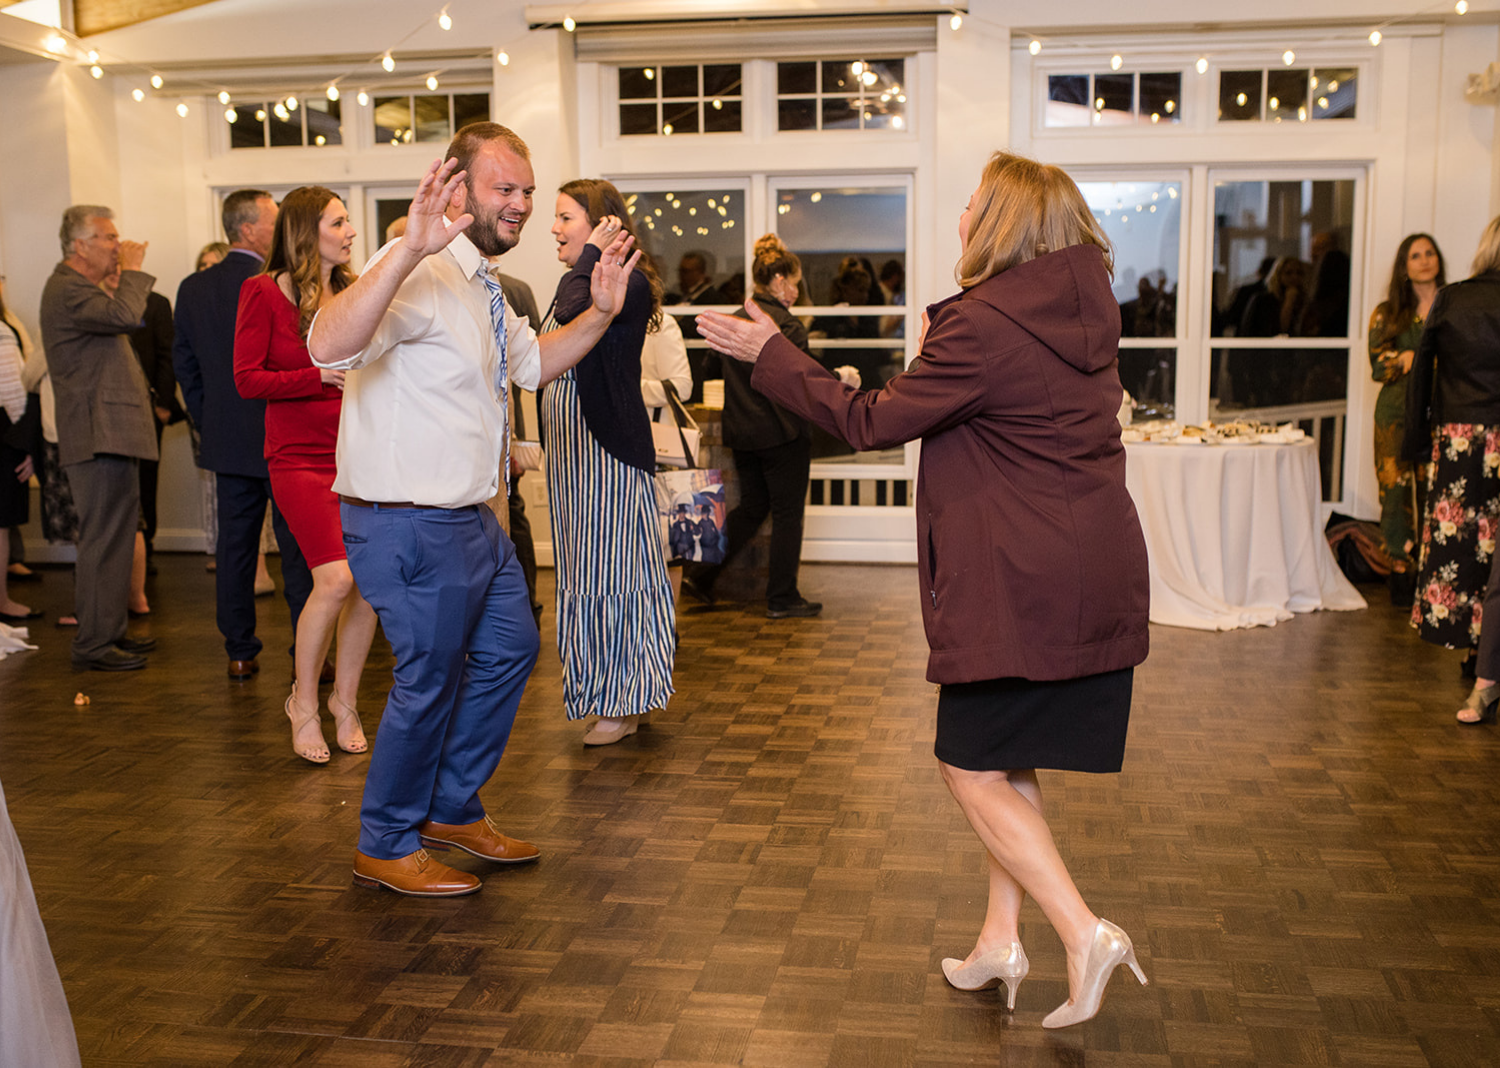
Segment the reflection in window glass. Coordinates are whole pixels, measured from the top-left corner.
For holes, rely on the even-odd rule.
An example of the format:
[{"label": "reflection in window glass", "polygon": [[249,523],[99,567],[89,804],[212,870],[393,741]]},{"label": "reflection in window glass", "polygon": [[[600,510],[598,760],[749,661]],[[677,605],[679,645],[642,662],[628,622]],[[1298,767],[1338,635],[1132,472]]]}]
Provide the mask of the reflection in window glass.
[{"label": "reflection in window glass", "polygon": [[715,98],[703,110],[703,129],[705,133],[726,132],[739,132],[742,128],[742,106],[739,100],[726,100]]},{"label": "reflection in window glass", "polygon": [[[746,283],[745,251],[746,241],[744,196],[739,190],[687,189],[671,192],[634,192],[621,183],[640,248],[653,260],[663,283],[665,305],[738,305],[744,300]],[[703,377],[720,378],[718,356],[706,349],[698,337],[693,314],[677,315],[677,322],[689,344],[689,361],[693,369],[693,399],[700,399]]]},{"label": "reflection in window glass", "polygon": [[307,140],[312,146],[338,145],[342,143],[341,119],[341,103],[323,98],[311,97],[304,102],[306,108]]},{"label": "reflection in window glass", "polygon": [[742,130],[742,68],[739,63],[620,68],[619,130],[622,136],[695,134],[700,133],[734,133]]},{"label": "reflection in window glass", "polygon": [[1121,348],[1119,352],[1119,373],[1122,385],[1135,402],[1134,419],[1140,421],[1155,419],[1171,419],[1175,417],[1175,371],[1178,349],[1174,348]]},{"label": "reflection in window glass", "polygon": [[1251,121],[1261,119],[1261,96],[1263,71],[1259,70],[1244,71],[1224,71],[1220,73],[1219,116],[1220,121]]},{"label": "reflection in window glass", "polygon": [[1085,182],[1077,183],[1091,211],[1115,249],[1115,296],[1121,307],[1123,337],[1174,337],[1176,333],[1181,221],[1181,187],[1179,182],[1149,181]]},{"label": "reflection in window glass", "polygon": [[1357,68],[1317,68],[1312,71],[1312,82],[1313,106],[1309,109],[1313,120],[1332,119],[1352,119],[1356,117],[1357,88]]},{"label": "reflection in window glass", "polygon": [[454,117],[453,121],[454,133],[465,126],[475,122],[490,121],[490,101],[488,93],[475,93],[473,94],[456,94],[452,97]]},{"label": "reflection in window glass", "polygon": [[303,142],[301,109],[294,111],[287,108],[283,101],[273,104],[267,119],[270,145],[274,147],[301,146]]},{"label": "reflection in window glass", "polygon": [[1348,337],[1350,250],[1354,215],[1354,180],[1332,180],[1215,182],[1213,335],[1249,337],[1297,336]]},{"label": "reflection in window glass", "polygon": [[778,129],[783,131],[821,129],[877,129],[902,130],[906,128],[907,98],[904,84],[904,61],[900,59],[825,61],[819,64],[802,62],[778,63]]},{"label": "reflection in window glass", "polygon": [[234,110],[235,120],[229,123],[231,149],[265,147],[266,143],[265,120],[268,112],[265,103],[242,103],[235,106]]},{"label": "reflection in window glass", "polygon": [[1091,121],[1093,107],[1089,87],[1089,77],[1085,75],[1051,75],[1048,79],[1048,100],[1045,124],[1050,127],[1077,126],[1087,126]]},{"label": "reflection in window glass", "polygon": [[1272,122],[1295,121],[1307,122],[1308,69],[1274,69],[1267,72],[1267,108],[1266,117]]},{"label": "reflection in window glass", "polygon": [[375,143],[404,144],[413,140],[410,96],[382,97],[378,96],[373,99],[373,115],[375,126]]},{"label": "reflection in window glass", "polygon": [[1139,77],[1139,114],[1142,121],[1154,124],[1181,122],[1181,72],[1164,73],[1141,73]]},{"label": "reflection in window glass", "polygon": [[1102,74],[1095,77],[1093,106],[1095,111],[1094,123],[1112,125],[1131,124],[1134,120],[1134,74]]},{"label": "reflection in window glass", "polygon": [[[859,370],[864,388],[879,388],[904,368],[906,317],[906,239],[907,197],[904,188],[807,188],[782,188],[777,194],[775,229],[787,246],[798,255],[803,267],[803,291],[809,303],[822,306],[848,306],[848,312],[816,315],[808,326],[814,355],[829,368],[848,364]],[[825,461],[847,460],[855,454],[848,446],[829,435],[814,432],[814,457]],[[900,462],[900,449],[889,454],[866,454],[862,457]]]},{"label": "reflection in window glass", "polygon": [[618,69],[619,94],[620,100],[655,100],[657,96],[657,70],[653,67],[622,67]]},{"label": "reflection in window glass", "polygon": [[420,95],[413,98],[415,139],[419,142],[448,142],[452,137],[450,114],[450,102],[447,96],[436,96]]}]

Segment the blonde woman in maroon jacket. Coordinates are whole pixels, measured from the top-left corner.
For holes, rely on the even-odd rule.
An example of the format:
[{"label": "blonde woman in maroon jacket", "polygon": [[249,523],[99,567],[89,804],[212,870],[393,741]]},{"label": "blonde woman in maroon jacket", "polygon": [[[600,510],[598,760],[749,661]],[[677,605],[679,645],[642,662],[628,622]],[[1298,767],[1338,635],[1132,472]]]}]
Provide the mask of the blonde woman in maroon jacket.
[{"label": "blonde woman in maroon jacket", "polygon": [[1005,983],[1011,1008],[1029,963],[1019,941],[1019,911],[1026,894],[1033,896],[1065,945],[1070,997],[1043,1020],[1043,1027],[1065,1027],[1094,1017],[1111,973],[1124,962],[1145,982],[1126,932],[1090,911],[1066,869],[1044,817],[1036,768],[1103,773],[1121,769],[1135,666],[1146,658],[1148,581],[1145,543],[1125,482],[1125,456],[1116,419],[1122,391],[1116,366],[1121,319],[1111,292],[1112,252],[1076,186],[1060,169],[1001,152],[990,161],[958,224],[963,250],[956,272],[962,292],[932,306],[917,360],[881,390],[860,391],[844,385],[788,342],[759,308],[747,304],[750,322],[712,313],[699,316],[700,332],[716,350],[756,364],[751,383],[771,400],[837,434],[861,452],[922,439],[916,506],[921,603],[931,652],[927,678],[940,684],[935,751],[946,782],[989,853],[989,905],[975,945],[966,958],[942,961],[949,983],[966,991]]}]

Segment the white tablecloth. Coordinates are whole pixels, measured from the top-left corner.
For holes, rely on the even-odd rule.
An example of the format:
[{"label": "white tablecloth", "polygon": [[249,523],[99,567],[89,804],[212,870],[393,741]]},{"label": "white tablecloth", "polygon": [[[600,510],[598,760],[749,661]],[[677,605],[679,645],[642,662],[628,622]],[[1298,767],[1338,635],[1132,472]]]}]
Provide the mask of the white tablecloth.
[{"label": "white tablecloth", "polygon": [[1288,445],[1181,445],[1149,443],[1127,443],[1127,483],[1144,528],[1150,562],[1150,622],[1208,630],[1224,630],[1277,623],[1300,611],[1364,609],[1365,601],[1339,570],[1322,532],[1318,458],[1314,442],[1306,441]]}]

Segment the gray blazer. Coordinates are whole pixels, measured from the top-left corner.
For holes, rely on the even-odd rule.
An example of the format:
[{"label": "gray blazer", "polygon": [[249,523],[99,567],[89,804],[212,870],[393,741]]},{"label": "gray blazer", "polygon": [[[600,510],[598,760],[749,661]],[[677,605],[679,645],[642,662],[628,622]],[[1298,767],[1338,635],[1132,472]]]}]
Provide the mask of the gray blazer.
[{"label": "gray blazer", "polygon": [[86,461],[101,453],[151,460],[159,459],[149,389],[126,335],[140,324],[155,277],[139,271],[123,271],[117,295],[113,298],[66,263],[59,263],[43,289],[40,313],[40,325],[56,399],[56,421],[60,460],[64,465]]}]

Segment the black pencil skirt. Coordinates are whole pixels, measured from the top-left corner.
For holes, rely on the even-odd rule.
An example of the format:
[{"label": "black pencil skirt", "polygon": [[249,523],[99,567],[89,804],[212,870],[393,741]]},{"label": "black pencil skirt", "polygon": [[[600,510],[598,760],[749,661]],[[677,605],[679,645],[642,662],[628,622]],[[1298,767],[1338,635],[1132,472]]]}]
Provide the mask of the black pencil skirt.
[{"label": "black pencil skirt", "polygon": [[973,772],[1038,768],[1096,773],[1118,772],[1122,765],[1133,686],[1133,667],[1076,679],[1038,682],[1015,677],[941,686],[938,704],[935,753],[939,761]]}]

